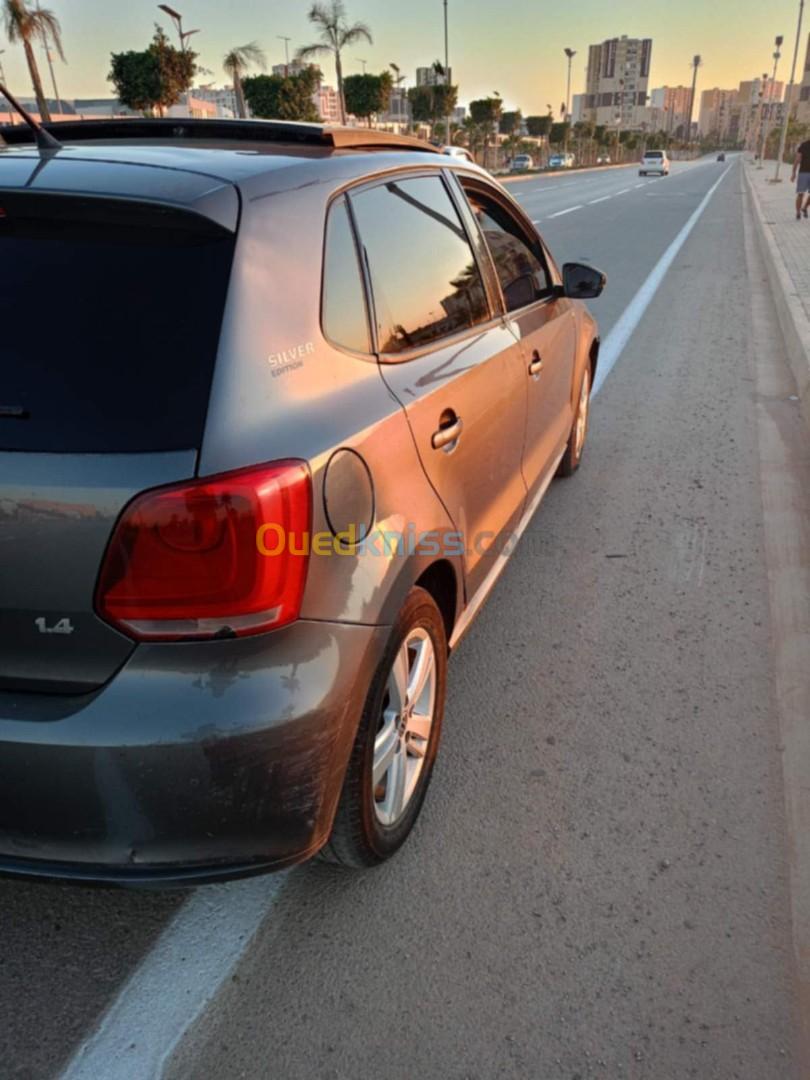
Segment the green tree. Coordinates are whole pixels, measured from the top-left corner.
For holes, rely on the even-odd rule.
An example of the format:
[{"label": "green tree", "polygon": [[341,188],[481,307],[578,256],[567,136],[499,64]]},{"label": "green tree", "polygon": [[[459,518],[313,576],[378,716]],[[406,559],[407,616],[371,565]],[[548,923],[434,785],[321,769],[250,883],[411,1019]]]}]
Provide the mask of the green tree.
[{"label": "green tree", "polygon": [[479,153],[485,150],[487,143],[487,135],[491,136],[491,126],[485,125],[474,121],[470,115],[464,121],[462,126],[467,146],[475,159],[478,160]]},{"label": "green tree", "polygon": [[435,86],[421,86],[408,88],[408,97],[411,109],[411,115],[414,122],[430,124],[432,138],[434,133],[434,126],[440,121],[446,122],[446,117],[451,114],[457,104],[458,86],[440,84]]},{"label": "green tree", "polygon": [[497,96],[477,100],[470,102],[469,109],[470,117],[474,122],[483,124],[488,123],[493,126],[498,123],[502,115],[502,100]]},{"label": "green tree", "polygon": [[433,117],[433,101],[430,86],[417,86],[408,88],[407,94],[410,107],[412,120],[416,123],[431,124]]},{"label": "green tree", "polygon": [[540,116],[542,115],[534,115],[526,118],[526,124],[529,135],[536,138],[548,136],[550,131],[553,120],[550,115]]},{"label": "green tree", "polygon": [[500,119],[499,128],[501,134],[510,135],[520,132],[523,121],[521,110],[516,110],[503,112]]},{"label": "green tree", "polygon": [[247,76],[242,82],[244,93],[253,115],[258,118],[316,122],[320,117],[313,101],[313,96],[317,89],[319,80],[317,69],[309,67],[300,73],[285,76],[265,75]]},{"label": "green tree", "polygon": [[587,157],[589,161],[593,158],[593,153],[594,125],[589,121],[578,121],[573,126],[573,133],[577,141],[577,155],[578,163],[583,164],[586,156],[583,149],[586,145],[588,149]]},{"label": "green tree", "polygon": [[306,60],[318,55],[328,53],[333,56],[335,65],[339,104],[342,124],[346,122],[346,109],[341,54],[343,49],[362,40],[373,45],[372,33],[366,24],[359,22],[348,25],[344,2],[340,0],[328,0],[327,3],[313,3],[308,14],[309,21],[317,27],[320,41],[300,48],[296,55],[299,60]]},{"label": "green tree", "polygon": [[560,121],[552,124],[549,136],[549,139],[552,144],[558,146],[564,144],[570,129],[570,124],[566,121]]},{"label": "green tree", "polygon": [[223,58],[223,69],[232,81],[237,104],[237,111],[240,118],[246,118],[245,98],[242,85],[242,81],[250,67],[254,65],[262,69],[266,69],[266,55],[257,42],[253,41],[245,45],[232,48]]},{"label": "green tree", "polygon": [[40,117],[43,122],[48,122],[51,118],[44,92],[34,52],[34,45],[37,40],[47,49],[51,42],[61,58],[65,59],[61,39],[61,27],[58,19],[51,10],[32,6],[25,0],[0,0],[5,34],[11,44],[22,44],[30,75]]},{"label": "green tree", "polygon": [[435,120],[445,120],[450,115],[457,106],[458,98],[458,87],[453,85],[441,84],[430,88],[432,92],[433,110]]},{"label": "green tree", "polygon": [[497,94],[490,97],[475,100],[469,103],[469,112],[472,123],[480,126],[483,136],[483,146],[484,163],[486,167],[488,151],[493,136],[502,115],[503,109],[502,99]]},{"label": "green tree", "polygon": [[157,25],[154,36],[148,48],[144,52],[131,51],[111,55],[111,68],[108,78],[114,85],[119,100],[127,107],[144,112],[155,110],[162,116],[166,108],[177,103],[185,92],[190,88],[197,70],[196,63],[197,54],[190,50],[180,50],[171,46],[163,30]]},{"label": "green tree", "polygon": [[344,80],[344,89],[346,108],[349,114],[366,119],[369,126],[371,126],[371,117],[386,112],[389,106],[393,84],[393,78],[389,72],[384,72],[379,75],[367,74],[348,75]]}]

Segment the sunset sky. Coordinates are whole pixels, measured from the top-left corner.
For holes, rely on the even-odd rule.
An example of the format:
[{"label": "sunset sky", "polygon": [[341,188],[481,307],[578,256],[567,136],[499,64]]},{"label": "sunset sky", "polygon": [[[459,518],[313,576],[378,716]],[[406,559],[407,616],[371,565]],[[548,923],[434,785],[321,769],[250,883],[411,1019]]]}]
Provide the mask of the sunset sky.
[{"label": "sunset sky", "polygon": [[[582,0],[553,4],[536,0],[450,0],[450,60],[462,103],[499,90],[508,107],[520,107],[525,114],[545,112],[547,102],[557,110],[565,95],[565,45],[575,49],[572,93],[583,91],[588,45],[619,34],[653,38],[651,87],[689,82],[689,61],[695,52],[705,57],[697,90],[713,86],[730,87],[770,69],[774,35],[786,36],[779,76],[787,82],[795,34],[798,0],[612,0]],[[109,95],[109,52],[146,47],[157,18],[170,30],[167,18],[146,0],[42,0],[61,20],[68,64],[56,63],[60,93],[67,98]],[[214,72],[197,81],[224,83],[220,60],[227,48],[256,39],[264,48],[271,64],[284,61],[284,44],[276,35],[289,35],[292,49],[313,39],[307,19],[308,0],[173,0],[188,29],[201,28],[191,41],[200,54],[200,63]],[[369,72],[382,70],[393,60],[413,82],[415,68],[444,57],[442,0],[346,0],[350,17],[369,23],[375,43],[349,49],[343,62],[347,73],[362,70],[357,58],[367,59]],[[0,32],[0,58],[12,90],[28,97],[32,92],[20,47],[10,47]],[[797,79],[800,75],[810,18],[804,28]],[[334,69],[327,59],[322,64],[327,82],[334,82]]]}]

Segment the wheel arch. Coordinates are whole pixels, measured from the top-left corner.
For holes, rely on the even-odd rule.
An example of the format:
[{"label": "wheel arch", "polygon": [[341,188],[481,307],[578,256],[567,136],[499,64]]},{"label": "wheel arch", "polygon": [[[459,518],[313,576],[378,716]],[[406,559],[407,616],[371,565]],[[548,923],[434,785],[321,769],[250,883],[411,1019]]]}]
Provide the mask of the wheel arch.
[{"label": "wheel arch", "polygon": [[432,596],[442,615],[448,644],[457,620],[459,601],[459,585],[456,572],[448,559],[440,559],[428,565],[413,584],[424,589]]}]

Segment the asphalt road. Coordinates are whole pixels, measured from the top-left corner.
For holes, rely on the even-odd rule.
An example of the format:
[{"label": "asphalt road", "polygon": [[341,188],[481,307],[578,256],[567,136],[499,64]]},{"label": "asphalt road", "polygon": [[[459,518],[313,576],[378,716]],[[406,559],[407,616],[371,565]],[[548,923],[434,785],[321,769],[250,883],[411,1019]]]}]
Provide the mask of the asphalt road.
[{"label": "asphalt road", "polygon": [[[574,480],[555,483],[490,599],[452,661],[442,750],[429,799],[412,841],[391,864],[359,877],[311,864],[280,876],[178,894],[122,892],[0,882],[0,1077],[11,1078],[75,1077],[300,1078],[488,1080],[495,1077],[786,1080],[800,1076],[791,954],[787,847],[772,648],[778,616],[770,607],[756,409],[757,340],[770,340],[770,364],[784,362],[762,274],[746,248],[740,170],[734,163],[674,260],[596,400],[586,461]],[[606,338],[724,169],[700,162],[675,166],[670,178],[643,180],[631,169],[527,181],[512,187],[559,258],[589,260],[608,272],[608,291],[594,306]],[[84,1056],[73,1056],[100,1025]]]}]

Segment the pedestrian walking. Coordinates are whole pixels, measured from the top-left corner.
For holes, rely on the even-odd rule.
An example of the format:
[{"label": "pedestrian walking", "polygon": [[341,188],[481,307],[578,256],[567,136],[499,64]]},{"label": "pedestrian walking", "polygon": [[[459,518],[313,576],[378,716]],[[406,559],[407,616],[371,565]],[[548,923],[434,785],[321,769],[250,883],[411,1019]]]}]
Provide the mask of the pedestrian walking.
[{"label": "pedestrian walking", "polygon": [[808,217],[808,203],[810,203],[810,140],[805,140],[797,149],[793,164],[791,179],[796,182],[796,216],[797,220]]}]

